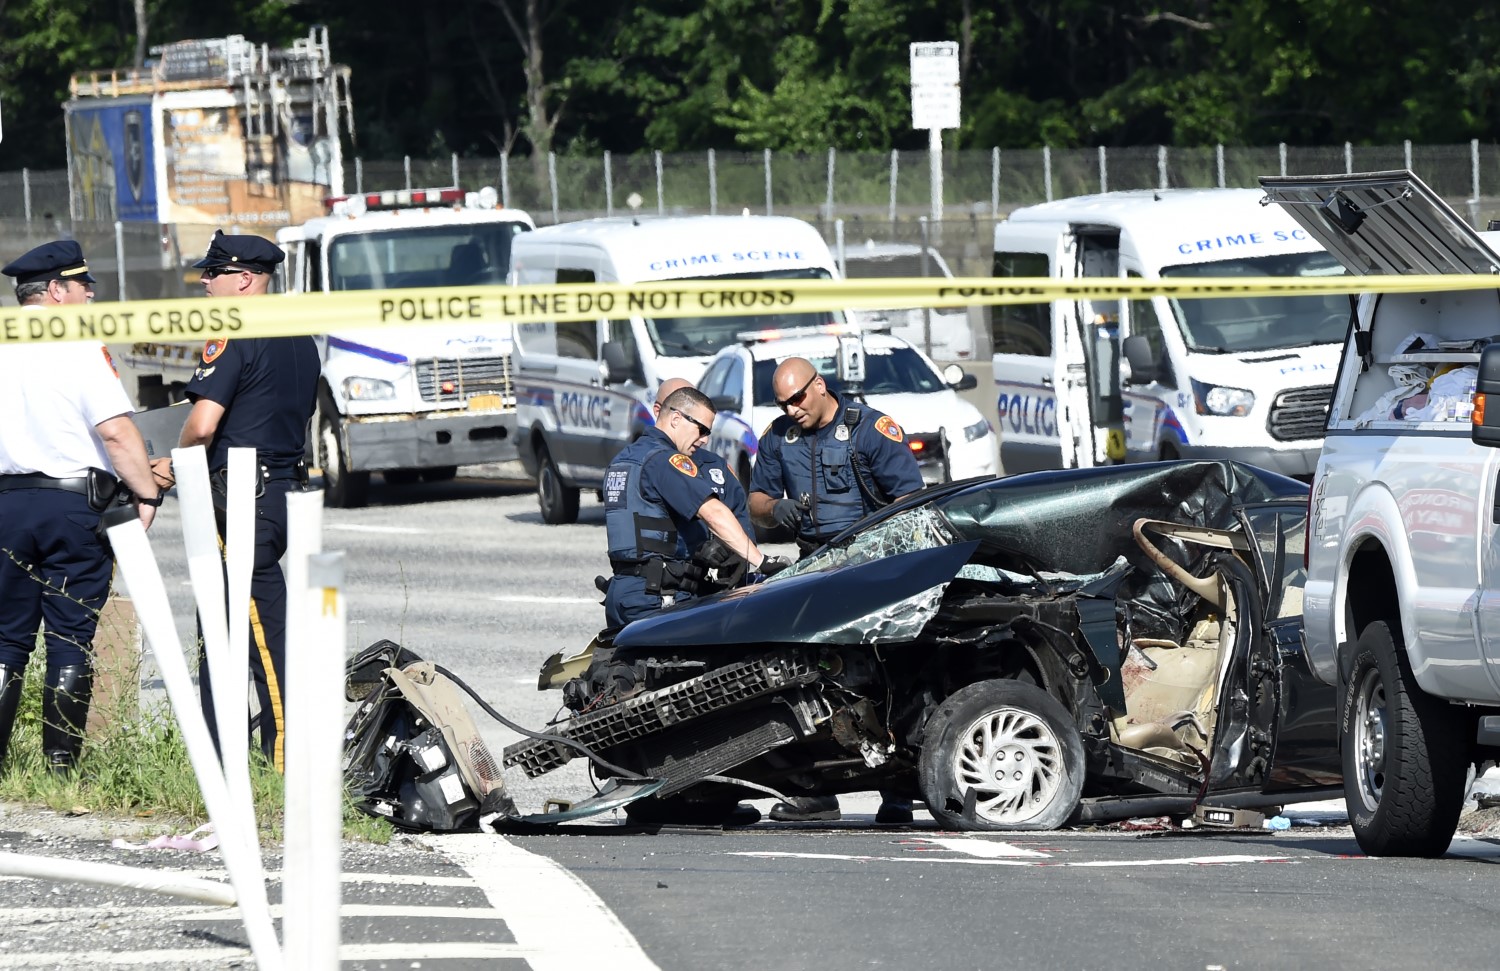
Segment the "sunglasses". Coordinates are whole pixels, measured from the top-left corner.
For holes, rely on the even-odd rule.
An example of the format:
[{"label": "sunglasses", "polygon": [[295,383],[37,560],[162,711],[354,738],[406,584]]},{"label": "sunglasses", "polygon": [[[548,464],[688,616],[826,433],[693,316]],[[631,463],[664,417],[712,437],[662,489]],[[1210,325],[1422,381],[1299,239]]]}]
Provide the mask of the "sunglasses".
[{"label": "sunglasses", "polygon": [[229,265],[223,265],[203,269],[201,277],[204,279],[213,279],[225,275],[243,272],[256,272],[246,267],[241,267]]},{"label": "sunglasses", "polygon": [[711,428],[705,425],[684,412],[676,408],[672,408],[671,410],[684,418],[697,428],[703,437],[711,436]]},{"label": "sunglasses", "polygon": [[800,389],[784,400],[780,399],[776,399],[776,403],[779,408],[784,411],[790,407],[796,406],[800,406],[806,398],[810,385],[818,379],[819,375],[815,373]]}]

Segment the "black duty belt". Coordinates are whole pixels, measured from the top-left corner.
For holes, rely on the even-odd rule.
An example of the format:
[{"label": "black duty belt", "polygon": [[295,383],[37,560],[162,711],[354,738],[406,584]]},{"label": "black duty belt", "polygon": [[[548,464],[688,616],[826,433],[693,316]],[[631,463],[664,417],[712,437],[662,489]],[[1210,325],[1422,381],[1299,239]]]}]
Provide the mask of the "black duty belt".
[{"label": "black duty belt", "polygon": [[21,474],[8,474],[0,475],[0,492],[21,489],[54,489],[89,496],[88,476],[82,476],[61,478],[49,476],[42,473],[33,472]]},{"label": "black duty belt", "polygon": [[693,569],[691,562],[653,557],[641,561],[611,560],[613,575],[617,577],[637,577],[645,579],[647,592],[653,594],[668,591],[682,590],[691,593],[697,590],[697,578],[689,575]]}]

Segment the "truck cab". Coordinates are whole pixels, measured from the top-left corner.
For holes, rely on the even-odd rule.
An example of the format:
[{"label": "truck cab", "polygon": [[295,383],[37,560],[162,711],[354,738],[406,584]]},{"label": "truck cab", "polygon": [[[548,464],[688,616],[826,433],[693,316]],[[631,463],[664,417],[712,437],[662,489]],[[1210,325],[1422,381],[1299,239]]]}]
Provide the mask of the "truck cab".
[{"label": "truck cab", "polygon": [[[1138,300],[1071,300],[993,308],[991,323],[1002,467],[1006,473],[1177,458],[1233,459],[1306,480],[1318,456],[1329,386],[1351,310],[1346,297],[1250,296],[1194,301],[1162,296]],[[1251,189],[1182,189],[1115,192],[1067,199],[1019,209],[994,229],[994,277],[1099,278],[1309,277],[1342,274],[1345,269],[1285,213],[1261,205],[1262,192]]]},{"label": "truck cab", "polygon": [[[372,471],[394,484],[452,478],[458,466],[510,460],[516,455],[512,324],[486,321],[344,331],[316,336],[322,358],[322,375],[310,443],[314,463],[322,468],[326,504],[343,508],[364,505]],[[528,213],[498,206],[493,188],[474,193],[449,188],[375,193],[330,200],[330,214],[278,232],[277,240],[288,252],[286,288],[294,293],[498,286],[507,282],[514,239],[534,228]]]},{"label": "truck cab", "polygon": [[[1361,294],[1335,376],[1324,441],[1311,492],[1303,637],[1315,676],[1339,689],[1341,745],[1349,818],[1362,849],[1372,854],[1434,856],[1444,853],[1459,821],[1468,765],[1500,757],[1500,513],[1496,504],[1500,455],[1500,312],[1493,279],[1500,270],[1500,233],[1478,232],[1410,171],[1263,179],[1267,195],[1352,273],[1363,276],[1454,275],[1454,288]],[[1495,395],[1491,408],[1482,407],[1486,391]]]}]

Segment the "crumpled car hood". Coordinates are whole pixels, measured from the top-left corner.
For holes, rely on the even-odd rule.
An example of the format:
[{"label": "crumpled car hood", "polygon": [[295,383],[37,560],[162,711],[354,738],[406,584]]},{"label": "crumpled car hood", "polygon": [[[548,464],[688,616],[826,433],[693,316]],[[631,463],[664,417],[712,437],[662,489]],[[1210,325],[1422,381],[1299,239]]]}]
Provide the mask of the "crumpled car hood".
[{"label": "crumpled car hood", "polygon": [[[627,626],[614,638],[615,649],[659,647],[707,647],[744,644],[791,643],[879,643],[910,640],[914,635],[909,622],[892,625],[888,631],[878,630],[880,606],[902,607],[925,591],[949,582],[972,556],[979,543],[967,542],[948,546],[907,552],[863,563],[741,588],[645,617]],[[933,612],[939,598],[931,598]]]}]

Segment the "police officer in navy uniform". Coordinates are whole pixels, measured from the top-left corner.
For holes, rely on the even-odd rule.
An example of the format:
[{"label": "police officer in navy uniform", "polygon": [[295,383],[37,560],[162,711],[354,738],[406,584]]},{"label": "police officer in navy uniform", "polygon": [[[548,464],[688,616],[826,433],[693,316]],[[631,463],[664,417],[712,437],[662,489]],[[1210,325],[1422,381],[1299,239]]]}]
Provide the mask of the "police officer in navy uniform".
[{"label": "police officer in navy uniform", "polygon": [[[828,387],[811,362],[795,356],[778,365],[773,377],[773,392],[784,415],[774,421],[761,437],[750,487],[749,504],[752,519],[766,526],[780,525],[794,529],[804,557],[870,512],[923,487],[920,470],[897,422],[869,406],[846,403]],[[838,819],[840,814],[836,797],[801,797],[774,805],[771,818],[786,821]],[[910,801],[885,791],[876,821],[890,825],[911,822]]]},{"label": "police officer in navy uniform", "polygon": [[[42,698],[42,749],[51,771],[67,775],[76,765],[92,693],[93,665],[91,646],[110,587],[113,562],[107,546],[98,535],[101,513],[115,498],[117,479],[123,481],[143,525],[149,527],[162,498],[151,474],[145,444],[132,418],[133,408],[105,348],[100,343],[68,342],[0,348],[0,493],[0,764],[4,761],[21,694],[23,672],[41,627],[45,628],[46,669]],[[61,315],[56,308],[89,303],[95,282],[76,241],[57,241],[35,248],[0,270],[15,280],[16,299],[25,308]]]},{"label": "police officer in navy uniform", "polygon": [[691,592],[692,563],[688,537],[695,520],[754,569],[772,570],[786,564],[764,556],[724,502],[715,493],[713,480],[700,469],[693,456],[707,439],[715,411],[710,400],[695,388],[683,387],[670,394],[662,404],[657,424],[618,454],[606,471],[604,487],[608,552],[612,570],[605,601],[607,626],[620,627],[677,599],[679,592]]},{"label": "police officer in navy uniform", "polygon": [[[748,501],[744,487],[728,468],[722,457],[705,446],[696,449],[692,456],[701,473],[707,476],[710,487],[718,499],[728,506],[747,536],[754,537],[754,527],[748,511]],[[652,409],[653,419],[659,421],[663,405],[667,398],[678,390],[694,386],[683,378],[668,378],[660,384]],[[695,550],[710,536],[700,520],[694,520],[689,531],[688,547]]]},{"label": "police officer in navy uniform", "polygon": [[[218,335],[205,343],[199,365],[185,390],[192,405],[178,444],[183,447],[206,445],[211,482],[222,497],[230,447],[254,447],[259,468],[256,504],[255,556],[251,584],[251,629],[250,672],[259,703],[261,749],[278,771],[283,768],[286,583],[279,562],[287,546],[287,493],[302,488],[306,478],[304,455],[307,429],[314,410],[321,360],[311,336],[261,338]],[[225,300],[265,295],[284,253],[278,246],[257,235],[226,235],[221,231],[215,234],[204,259],[197,262],[207,296]],[[200,665],[200,692],[210,731],[216,731],[206,657]]]}]

